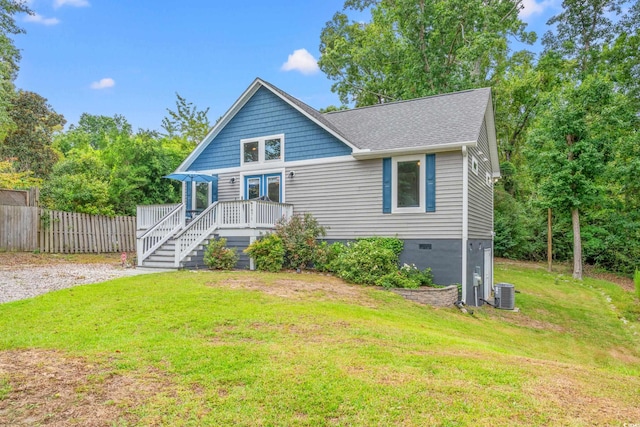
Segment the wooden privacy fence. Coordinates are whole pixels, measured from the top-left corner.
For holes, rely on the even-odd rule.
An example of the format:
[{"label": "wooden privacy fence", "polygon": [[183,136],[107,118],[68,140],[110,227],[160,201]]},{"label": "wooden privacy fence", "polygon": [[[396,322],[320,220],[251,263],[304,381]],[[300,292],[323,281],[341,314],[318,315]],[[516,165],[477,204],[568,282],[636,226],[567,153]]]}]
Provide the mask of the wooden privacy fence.
[{"label": "wooden privacy fence", "polygon": [[39,248],[41,252],[76,253],[127,252],[136,250],[136,218],[128,216],[118,216],[114,217],[57,211],[41,210],[39,225]]},{"label": "wooden privacy fence", "polygon": [[38,229],[39,209],[35,207],[0,205],[0,250],[9,251],[32,251],[38,249]]},{"label": "wooden privacy fence", "polygon": [[122,216],[113,217],[47,210],[33,207],[0,206],[0,250],[17,251],[31,251],[38,250],[42,252],[59,253],[91,253],[114,252],[131,252],[136,250],[136,217]]}]

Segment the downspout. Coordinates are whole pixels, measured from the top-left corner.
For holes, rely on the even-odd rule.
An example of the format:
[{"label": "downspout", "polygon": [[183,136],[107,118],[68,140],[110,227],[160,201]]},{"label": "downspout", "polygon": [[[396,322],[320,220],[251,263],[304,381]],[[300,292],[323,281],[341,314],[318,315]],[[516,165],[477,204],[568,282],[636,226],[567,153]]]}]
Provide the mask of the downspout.
[{"label": "downspout", "polygon": [[469,202],[468,197],[468,185],[469,187],[468,178],[468,151],[465,145],[462,149],[463,171],[462,215],[462,284],[461,282],[462,290],[462,301],[467,302],[467,256],[468,234],[468,206]]}]

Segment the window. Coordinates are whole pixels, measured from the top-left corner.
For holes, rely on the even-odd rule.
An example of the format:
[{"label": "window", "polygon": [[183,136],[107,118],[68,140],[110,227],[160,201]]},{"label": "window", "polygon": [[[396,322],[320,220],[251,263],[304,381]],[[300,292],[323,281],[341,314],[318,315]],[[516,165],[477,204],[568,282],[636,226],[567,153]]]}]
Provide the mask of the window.
[{"label": "window", "polygon": [[260,186],[261,182],[261,178],[259,177],[252,177],[247,179],[247,198],[249,199],[253,199],[257,198],[261,196]]},{"label": "window", "polygon": [[421,155],[417,156],[409,156],[392,158],[392,180],[393,212],[424,212],[425,200],[424,201],[425,189],[425,165],[424,156]]},{"label": "window", "polygon": [[486,182],[487,186],[492,187],[493,183],[493,180],[491,174],[488,172],[486,172]]},{"label": "window", "polygon": [[280,202],[280,175],[275,176],[267,176],[267,195],[270,200],[276,202]]},{"label": "window", "polygon": [[283,161],[284,135],[275,135],[266,137],[247,139],[241,140],[241,154],[242,164],[257,163],[274,162]]},{"label": "window", "polygon": [[382,207],[383,213],[401,213],[436,212],[436,161],[436,154],[426,154],[382,159],[382,170],[383,174],[382,181]]},{"label": "window", "polygon": [[413,160],[411,161],[402,161],[397,163],[397,185],[395,190],[397,191],[397,208],[420,207],[420,160]]},{"label": "window", "polygon": [[478,175],[479,170],[479,166],[478,161],[475,156],[472,156],[471,163],[472,161],[472,163],[471,167],[473,172],[477,175]]},{"label": "window", "polygon": [[245,163],[254,162],[259,162],[259,143],[260,142],[256,141],[243,142],[244,160]]}]

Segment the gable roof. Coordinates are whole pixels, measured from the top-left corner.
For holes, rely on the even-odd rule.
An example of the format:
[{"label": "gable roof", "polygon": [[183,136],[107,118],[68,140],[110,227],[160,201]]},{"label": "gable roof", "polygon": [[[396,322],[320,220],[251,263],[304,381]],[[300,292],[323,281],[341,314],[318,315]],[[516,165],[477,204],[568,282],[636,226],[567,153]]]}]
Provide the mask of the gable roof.
[{"label": "gable roof", "polygon": [[297,110],[309,119],[314,122],[348,146],[355,152],[360,150],[354,145],[331,123],[324,116],[324,115],[306,104],[283,91],[259,78],[256,78],[252,83],[225,114],[221,118],[213,127],[207,135],[187,157],[176,170],[176,172],[185,172],[195,160],[206,148],[260,88],[263,87],[270,91]]},{"label": "gable roof", "polygon": [[360,149],[374,151],[386,151],[416,148],[436,148],[454,144],[475,144],[478,139],[490,97],[490,88],[484,88],[378,105],[324,114],[328,121],[341,130],[348,139]]},{"label": "gable roof", "polygon": [[476,145],[486,116],[491,149],[491,158],[495,175],[499,177],[499,170],[492,111],[491,88],[475,89],[359,108],[323,114],[273,85],[257,77],[235,103],[215,125],[210,132],[178,168],[176,172],[186,172],[191,164],[262,86],[280,98],[302,114],[352,149],[353,156],[357,158],[371,158],[415,152],[422,150],[438,151]]}]

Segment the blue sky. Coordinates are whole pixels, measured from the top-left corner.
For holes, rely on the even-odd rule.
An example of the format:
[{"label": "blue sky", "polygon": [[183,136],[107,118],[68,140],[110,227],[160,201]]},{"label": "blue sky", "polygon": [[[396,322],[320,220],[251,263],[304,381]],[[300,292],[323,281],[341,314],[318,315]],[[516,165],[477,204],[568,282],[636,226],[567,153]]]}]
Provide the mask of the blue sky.
[{"label": "blue sky", "polygon": [[[18,21],[27,32],[14,38],[23,54],[16,86],[43,95],[56,111],[64,115],[68,123],[76,123],[82,112],[99,115],[123,114],[134,128],[159,129],[167,108],[175,108],[175,91],[202,109],[208,107],[211,124],[225,112],[256,77],[261,77],[316,108],[339,104],[338,97],[330,91],[331,83],[316,67],[321,29],[343,5],[343,0],[273,0],[269,1],[237,0],[233,2],[190,0],[179,2],[160,0],[29,0],[29,5],[36,16],[18,16]],[[547,19],[559,10],[560,0],[525,0],[521,16],[541,37]]]}]

